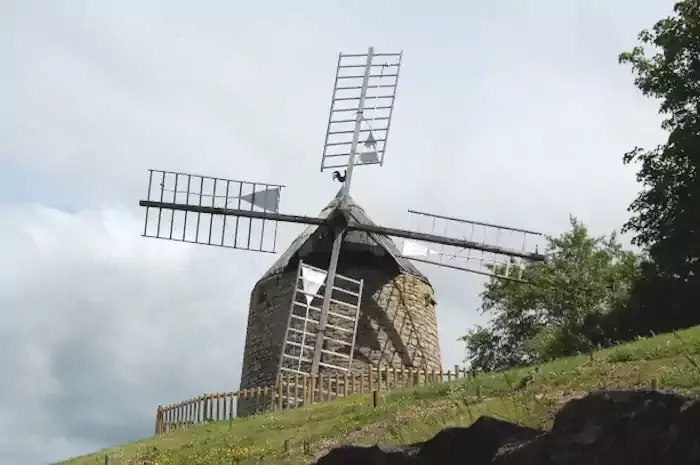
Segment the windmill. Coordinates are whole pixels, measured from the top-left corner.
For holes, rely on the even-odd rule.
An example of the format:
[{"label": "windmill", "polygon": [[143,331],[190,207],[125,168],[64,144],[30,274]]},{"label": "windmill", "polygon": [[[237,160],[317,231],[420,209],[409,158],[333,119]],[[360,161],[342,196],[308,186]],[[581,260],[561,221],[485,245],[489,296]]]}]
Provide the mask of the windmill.
[{"label": "windmill", "polygon": [[[321,172],[332,171],[332,179],[343,184],[334,201],[317,217],[284,214],[279,211],[281,192],[284,186],[260,182],[234,180],[183,173],[150,170],[147,199],[138,202],[147,212],[142,236],[267,253],[275,253],[278,223],[309,224],[309,233],[297,239],[300,245],[316,230],[327,236],[332,244],[327,265],[321,268],[299,260],[281,350],[272,358],[277,372],[316,375],[322,370],[347,372],[351,371],[362,304],[364,280],[338,273],[338,261],[346,236],[359,232],[381,243],[396,260],[414,261],[527,283],[527,275],[523,273],[533,263],[544,261],[545,257],[535,248],[539,233],[522,229],[409,210],[409,215],[418,225],[412,229],[398,229],[375,224],[363,217],[364,213],[349,196],[355,167],[374,165],[383,166],[403,53],[376,53],[371,46],[365,54],[339,54],[327,128],[321,161]],[[396,248],[390,237],[400,240],[401,248]]]}]

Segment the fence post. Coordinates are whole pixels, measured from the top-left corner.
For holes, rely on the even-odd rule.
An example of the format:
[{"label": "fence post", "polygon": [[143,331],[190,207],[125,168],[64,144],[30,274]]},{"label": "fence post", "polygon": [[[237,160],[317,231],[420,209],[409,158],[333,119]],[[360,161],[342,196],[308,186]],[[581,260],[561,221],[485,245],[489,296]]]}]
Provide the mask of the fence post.
[{"label": "fence post", "polygon": [[314,404],[315,400],[315,393],[317,381],[317,376],[312,374],[311,376],[310,383],[310,394],[309,392],[310,400],[309,404]]},{"label": "fence post", "polygon": [[319,374],[317,383],[318,395],[319,402],[323,402],[326,400],[324,394],[324,386],[327,390],[327,383],[326,379],[328,375]]},{"label": "fence post", "polygon": [[262,392],[263,410],[274,410],[275,403],[274,400],[275,392],[273,387],[271,390],[269,386],[265,386]]},{"label": "fence post", "polygon": [[192,424],[192,426],[196,425],[196,410],[198,399],[196,398],[192,398],[190,402],[190,420]]},{"label": "fence post", "polygon": [[171,423],[173,426],[174,430],[178,428],[179,416],[179,404],[174,404],[171,409]]},{"label": "fence post", "polygon": [[157,409],[155,425],[155,435],[157,436],[162,433],[161,432],[162,414],[162,405],[159,405]]},{"label": "fence post", "polygon": [[372,365],[368,365],[368,388],[371,393],[374,389],[373,376],[373,369]]},{"label": "fence post", "polygon": [[254,405],[253,395],[253,391],[251,387],[242,392],[245,399],[244,403],[241,405],[245,405],[246,407],[245,406],[246,415],[249,415],[251,409]]},{"label": "fence post", "polygon": [[460,378],[460,374],[459,367],[456,363],[454,367],[455,373],[455,380],[458,380]]},{"label": "fence post", "polygon": [[303,403],[308,405],[309,401],[308,394],[308,385],[309,381],[308,376],[304,375],[303,376],[303,382],[302,391]]},{"label": "fence post", "polygon": [[278,385],[279,383],[278,390],[278,400],[277,398],[278,404],[278,408],[281,412],[283,408],[283,376],[281,373],[278,379]]},{"label": "fence post", "polygon": [[294,405],[293,403],[294,408],[298,407],[299,405],[298,398],[299,400],[299,375],[295,373],[294,378]]},{"label": "fence post", "polygon": [[234,417],[234,403],[237,399],[237,392],[233,392],[230,394],[229,415],[229,430],[232,426],[232,425]]},{"label": "fence post", "polygon": [[176,429],[181,429],[182,423],[182,402],[181,402],[176,405],[175,413],[176,417]]}]

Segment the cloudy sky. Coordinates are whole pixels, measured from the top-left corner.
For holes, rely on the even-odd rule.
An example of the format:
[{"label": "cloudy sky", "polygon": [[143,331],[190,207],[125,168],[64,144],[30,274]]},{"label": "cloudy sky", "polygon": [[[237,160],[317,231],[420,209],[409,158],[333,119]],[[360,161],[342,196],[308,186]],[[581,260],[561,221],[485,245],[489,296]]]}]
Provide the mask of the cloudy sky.
[{"label": "cloudy sky", "polygon": [[[273,256],[140,238],[143,215],[137,204],[146,192],[148,167],[283,184],[282,211],[315,215],[339,188],[319,166],[337,52],[404,51],[404,63],[385,166],[358,168],[352,194],[375,221],[405,228],[408,208],[508,224],[555,234],[566,228],[569,212],[581,217],[598,234],[620,226],[637,188],[633,171],[621,165],[622,154],[636,145],[650,146],[661,140],[655,103],[644,100],[633,86],[629,69],[617,64],[616,55],[634,46],[637,31],[671,12],[672,1],[534,0],[478,1],[356,1],[240,2],[6,0],[0,4],[0,306],[0,374],[0,461],[5,464],[34,465],[89,452],[151,434],[155,407],[201,393],[233,390],[238,386],[250,288],[274,260]],[[433,281],[439,303],[439,321],[445,366],[460,362],[465,353],[456,338],[482,319],[477,312],[481,280],[474,275],[421,266]],[[282,225],[279,242],[283,248],[300,229]]]}]

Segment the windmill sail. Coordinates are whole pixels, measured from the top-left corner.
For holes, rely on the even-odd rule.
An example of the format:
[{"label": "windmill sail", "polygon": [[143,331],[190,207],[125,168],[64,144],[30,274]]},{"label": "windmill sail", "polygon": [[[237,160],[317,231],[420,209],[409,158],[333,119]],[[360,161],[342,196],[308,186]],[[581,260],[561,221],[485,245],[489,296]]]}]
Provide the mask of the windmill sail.
[{"label": "windmill sail", "polygon": [[[278,213],[282,186],[256,182],[249,182],[166,171],[150,170],[149,186],[146,204],[157,202],[159,207],[146,208],[143,236],[191,243],[262,252],[275,252],[278,221],[261,215],[254,217],[255,212],[262,213]],[[248,216],[229,217],[223,214],[186,211],[187,207],[209,207],[213,210],[218,209],[233,209],[252,213]]]}]

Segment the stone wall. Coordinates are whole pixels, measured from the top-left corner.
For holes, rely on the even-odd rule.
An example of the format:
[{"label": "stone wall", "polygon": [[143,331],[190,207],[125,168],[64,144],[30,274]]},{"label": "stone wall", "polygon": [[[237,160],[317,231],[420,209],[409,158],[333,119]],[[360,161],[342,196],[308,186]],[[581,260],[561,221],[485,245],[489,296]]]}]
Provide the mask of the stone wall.
[{"label": "stone wall", "polygon": [[[431,286],[417,277],[401,273],[387,274],[380,269],[355,267],[339,270],[341,274],[357,279],[365,279],[352,370],[366,372],[369,365],[432,370],[439,370],[442,365],[437,330],[434,293]],[[257,283],[251,294],[250,306],[241,379],[241,389],[262,386],[271,386],[275,383],[290,307],[296,271],[279,274]],[[238,402],[238,415],[243,416],[255,411],[259,402],[242,400]]]},{"label": "stone wall", "polygon": [[[240,390],[259,387],[272,386],[275,382],[288,318],[296,272],[277,275],[258,282],[251,293],[240,385]],[[263,405],[270,404],[264,399],[255,398],[247,400],[239,397],[237,408],[237,416],[244,416],[252,413]]]},{"label": "stone wall", "polygon": [[439,370],[442,365],[437,330],[434,293],[431,286],[420,279],[403,273],[388,277],[377,270],[352,270],[346,274],[352,277],[362,277],[365,281],[353,366],[353,370],[366,371],[368,365],[375,366],[406,367],[429,370]]}]

